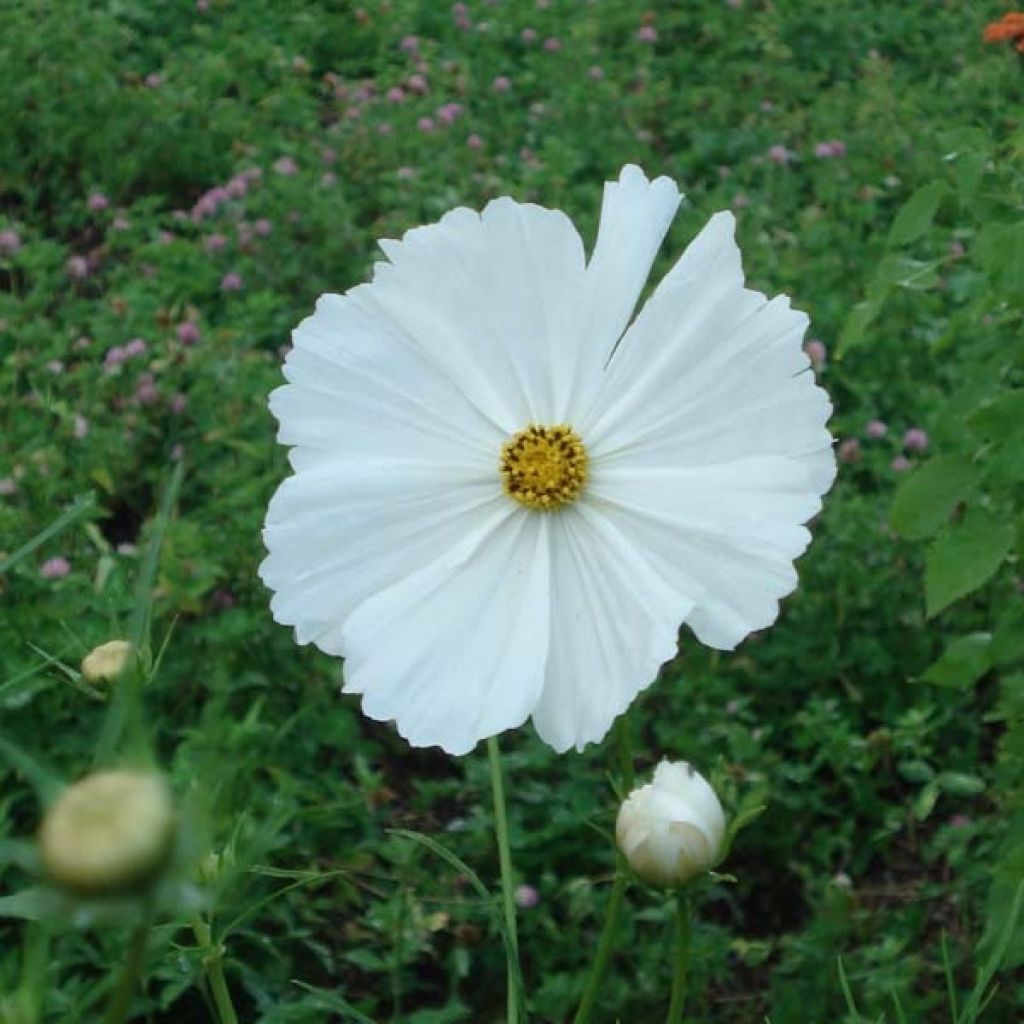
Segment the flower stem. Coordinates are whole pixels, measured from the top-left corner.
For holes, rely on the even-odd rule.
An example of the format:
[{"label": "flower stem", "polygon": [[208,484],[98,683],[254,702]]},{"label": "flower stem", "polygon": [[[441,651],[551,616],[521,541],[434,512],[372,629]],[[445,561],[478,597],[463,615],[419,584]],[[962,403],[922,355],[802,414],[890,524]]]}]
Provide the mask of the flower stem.
[{"label": "flower stem", "polygon": [[518,945],[511,856],[509,843],[508,826],[499,748],[497,738],[493,736],[487,740],[494,807],[496,840],[498,845],[506,933],[507,973],[507,1024],[519,1024],[520,1017],[519,996],[520,975]]},{"label": "flower stem", "polygon": [[678,894],[676,900],[676,926],[677,932],[671,1000],[665,1024],[682,1024],[691,954],[692,920],[690,897],[688,893],[684,891]]},{"label": "flower stem", "polygon": [[[574,1019],[574,1024],[585,1024],[589,1019],[611,956],[621,917],[629,878],[628,865],[622,853],[618,851],[616,859],[616,873],[598,948],[585,991]],[[628,720],[625,714],[617,719],[614,726],[615,744],[621,778],[620,784],[625,795],[634,785],[635,775]]]},{"label": "flower stem", "polygon": [[219,1024],[238,1024],[238,1019],[236,1014],[223,970],[223,957],[221,948],[213,944],[211,927],[200,915],[193,917],[192,926],[197,942],[204,950],[203,963],[207,980],[217,1013]]},{"label": "flower stem", "polygon": [[138,987],[144,962],[147,943],[152,921],[151,909],[146,907],[143,918],[132,931],[117,983],[109,1002],[103,1020],[105,1024],[122,1024],[129,1012],[132,1000]]},{"label": "flower stem", "polygon": [[574,1024],[585,1024],[589,1021],[613,948],[621,917],[628,880],[628,869],[623,856],[618,854],[615,878],[607,910],[606,917],[597,952],[591,971],[587,986],[574,1019]]}]

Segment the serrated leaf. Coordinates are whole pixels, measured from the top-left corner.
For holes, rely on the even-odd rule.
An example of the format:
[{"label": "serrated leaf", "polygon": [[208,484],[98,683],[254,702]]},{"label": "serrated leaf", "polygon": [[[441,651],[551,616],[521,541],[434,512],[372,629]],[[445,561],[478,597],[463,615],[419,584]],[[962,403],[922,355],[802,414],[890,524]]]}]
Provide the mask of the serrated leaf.
[{"label": "serrated leaf", "polygon": [[932,224],[941,202],[949,190],[945,182],[938,179],[923,186],[916,191],[898,212],[890,229],[887,244],[891,246],[905,244],[922,236],[928,231]]},{"label": "serrated leaf", "polygon": [[983,508],[969,509],[964,519],[950,530],[936,539],[929,549],[926,560],[925,585],[927,616],[932,617],[956,601],[978,589],[997,572],[1014,541],[1014,532],[1012,524],[1001,521]]},{"label": "serrated leaf", "polygon": [[960,637],[950,643],[942,655],[923,674],[922,679],[933,684],[948,687],[966,687],[972,684],[987,671],[991,663],[991,633],[977,632]]},{"label": "serrated leaf", "polygon": [[955,506],[972,494],[980,479],[980,470],[964,456],[946,456],[931,460],[901,484],[895,495],[890,511],[890,523],[896,532],[910,540],[923,539],[935,533],[948,519]]}]

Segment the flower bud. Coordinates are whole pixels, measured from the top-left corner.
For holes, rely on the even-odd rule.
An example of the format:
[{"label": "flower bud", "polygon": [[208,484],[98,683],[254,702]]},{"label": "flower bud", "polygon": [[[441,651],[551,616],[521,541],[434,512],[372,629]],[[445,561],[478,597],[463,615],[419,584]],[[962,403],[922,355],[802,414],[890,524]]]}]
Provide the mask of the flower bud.
[{"label": "flower bud", "polygon": [[67,788],[46,814],[39,835],[41,860],[53,883],[76,894],[94,896],[115,895],[143,885],[158,873],[170,854],[174,832],[174,810],[169,790],[160,776],[139,772],[119,770],[94,773]]},{"label": "flower bud", "polygon": [[688,763],[662,761],[657,768],[652,782],[633,790],[621,806],[616,823],[616,837],[618,846],[637,875],[649,884],[666,888],[676,887],[707,871],[716,864],[722,850],[725,834],[725,818],[720,802],[708,782]]},{"label": "flower bud", "polygon": [[111,683],[125,671],[133,654],[132,644],[123,640],[114,640],[103,644],[92,650],[81,662],[81,674],[87,683]]}]

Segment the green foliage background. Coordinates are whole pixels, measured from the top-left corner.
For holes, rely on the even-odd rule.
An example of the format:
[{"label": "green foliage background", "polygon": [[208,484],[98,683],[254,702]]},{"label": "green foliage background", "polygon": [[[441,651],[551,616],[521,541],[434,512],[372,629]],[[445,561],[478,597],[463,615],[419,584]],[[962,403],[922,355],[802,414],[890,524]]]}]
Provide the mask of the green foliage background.
[{"label": "green foliage background", "polygon": [[[378,237],[392,237],[453,207],[507,194],[567,210],[592,240],[602,186],[627,160],[677,179],[689,195],[655,271],[658,276],[715,209],[733,207],[752,286],[792,295],[830,351],[820,375],[837,408],[832,431],[851,445],[778,625],[722,657],[689,639],[631,715],[640,769],[664,757],[691,759],[712,777],[731,814],[764,802],[767,811],[741,835],[726,866],[738,882],[713,886],[702,903],[689,1019],[696,1022],[944,1021],[968,1017],[976,970],[999,960],[1006,969],[984,1019],[1013,1024],[1024,1011],[1024,930],[1009,917],[1024,870],[1024,704],[1022,294],[1024,290],[1024,132],[1019,128],[1024,68],[1009,47],[982,47],[981,28],[1004,11],[991,3],[605,0],[469,2],[466,30],[448,3],[416,2],[80,3],[3,4],[0,43],[0,229],[17,235],[0,253],[0,549],[11,555],[82,494],[96,499],[83,515],[0,575],[0,731],[53,772],[72,779],[90,769],[109,702],[73,672],[87,650],[130,627],[141,560],[174,464],[185,467],[153,589],[154,644],[167,646],[144,695],[157,753],[217,861],[204,886],[213,940],[199,942],[184,904],[161,921],[150,949],[145,1020],[211,1020],[202,959],[220,955],[242,1020],[277,1024],[333,1020],[494,1021],[503,1015],[504,960],[497,933],[465,878],[388,829],[428,832],[491,880],[496,871],[485,759],[412,749],[337,693],[341,665],[294,643],[271,619],[256,575],[265,502],[287,469],[266,406],[289,332],[323,291],[342,291],[367,277]],[[613,861],[608,750],[555,757],[526,729],[505,740],[516,868],[541,901],[521,914],[524,967],[535,1021],[570,1020],[601,923]],[[0,910],[0,1011],[6,1021],[97,1021],[126,934],[118,924],[60,928],[46,957],[21,894],[31,875],[12,842],[33,834],[41,808],[21,763],[0,766]],[[601,1021],[649,1021],[665,1013],[670,910],[658,895],[634,885],[621,946],[600,1000]],[[191,214],[203,194],[253,167],[261,174],[203,218]],[[137,337],[147,351],[108,370],[104,354]],[[901,452],[905,429],[927,430],[927,453]],[[54,581],[39,570],[54,555],[68,558],[72,572]],[[846,155],[822,159],[814,146],[838,138]],[[447,102],[462,105],[452,125],[435,120]],[[184,345],[176,328],[189,320],[202,337]],[[428,92],[407,89],[421,59]],[[889,424],[885,438],[865,434],[870,419]],[[415,34],[419,57],[399,45]]]}]

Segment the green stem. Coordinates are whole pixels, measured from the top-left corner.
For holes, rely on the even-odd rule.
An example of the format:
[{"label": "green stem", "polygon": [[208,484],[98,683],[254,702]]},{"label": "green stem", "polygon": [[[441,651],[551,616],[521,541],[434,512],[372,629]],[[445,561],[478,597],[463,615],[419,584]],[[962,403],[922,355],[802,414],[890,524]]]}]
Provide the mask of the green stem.
[{"label": "green stem", "polygon": [[392,957],[390,974],[391,986],[391,1000],[392,1006],[390,1019],[394,1022],[400,1021],[402,1016],[402,997],[401,974],[404,943],[403,942],[405,922],[406,894],[404,878],[405,874],[405,863],[402,867],[402,881],[398,891],[398,903],[395,909],[392,932]]},{"label": "green stem", "polygon": [[487,741],[495,816],[495,828],[499,854],[505,924],[507,933],[506,948],[508,965],[507,976],[508,995],[507,1002],[507,1024],[518,1024],[520,1012],[518,1002],[519,976],[519,958],[511,856],[509,843],[507,818],[499,748],[497,738],[492,736]]},{"label": "green stem", "polygon": [[50,928],[46,922],[28,924],[25,938],[21,982],[14,1001],[16,1009],[15,1019],[23,1024],[37,1024],[43,1018],[44,1000],[49,987],[46,981],[46,975],[49,964],[50,942]]},{"label": "green stem", "polygon": [[[625,858],[620,851],[616,859],[616,874],[597,953],[591,971],[589,979],[574,1020],[574,1024],[584,1024],[588,1022],[612,954],[624,905],[629,876],[629,869]],[[634,764],[631,746],[628,716],[623,713],[614,724],[615,744],[621,778],[622,793],[625,797],[633,787],[635,778]]]},{"label": "green stem", "polygon": [[588,1022],[610,959],[620,922],[628,880],[628,867],[625,862],[625,858],[620,854],[617,860],[616,875],[596,956],[585,991],[574,1019],[574,1024],[584,1024]]},{"label": "green stem", "polygon": [[678,894],[676,900],[676,922],[677,932],[671,1000],[665,1024],[682,1024],[691,954],[692,920],[690,897],[685,891]]},{"label": "green stem", "polygon": [[128,946],[117,984],[113,992],[103,1019],[104,1024],[121,1024],[126,1019],[141,976],[152,919],[151,911],[147,906],[143,918],[131,933]]},{"label": "green stem", "polygon": [[204,949],[203,963],[207,981],[216,1009],[220,1024],[238,1024],[238,1019],[236,1014],[223,970],[223,955],[220,947],[214,945],[210,925],[197,914],[193,919],[192,926],[198,945]]}]

